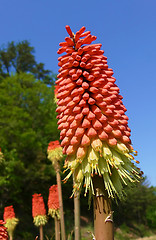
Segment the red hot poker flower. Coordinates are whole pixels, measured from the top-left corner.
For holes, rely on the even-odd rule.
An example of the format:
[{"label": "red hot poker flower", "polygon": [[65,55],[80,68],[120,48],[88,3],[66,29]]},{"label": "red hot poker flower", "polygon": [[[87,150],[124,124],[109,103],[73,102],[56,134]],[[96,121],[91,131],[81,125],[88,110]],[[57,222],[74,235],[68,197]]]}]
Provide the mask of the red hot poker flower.
[{"label": "red hot poker flower", "polygon": [[61,161],[59,160],[63,157],[62,148],[58,140],[54,141],[52,141],[49,143],[47,151],[48,155],[48,159],[52,161],[53,165],[54,164],[58,161]]},{"label": "red hot poker flower", "polygon": [[32,216],[35,217],[39,215],[46,215],[45,204],[44,206],[43,196],[42,198],[41,194],[34,194],[32,200]]},{"label": "red hot poker flower", "polygon": [[48,204],[48,208],[51,209],[58,209],[59,207],[59,201],[58,190],[57,185],[52,185],[49,189],[49,193]]},{"label": "red hot poker flower", "polygon": [[49,189],[48,205],[48,214],[52,216],[54,218],[56,215],[59,219],[60,218],[59,211],[59,200],[58,189],[57,185],[52,185]]},{"label": "red hot poker flower", "polygon": [[51,141],[48,146],[48,150],[56,150],[56,149],[61,147],[59,141],[57,140],[55,141]]},{"label": "red hot poker flower", "polygon": [[19,220],[15,217],[15,214],[13,206],[11,205],[12,206],[5,207],[4,210],[4,214],[3,216],[4,220],[6,223],[5,222],[5,227],[6,227],[10,237],[12,236],[15,228],[18,223]]},{"label": "red hot poker flower", "polygon": [[59,44],[61,48],[58,50],[58,54],[66,53],[58,58],[60,67],[57,81],[56,81],[58,92],[57,96],[58,100],[57,104],[58,122],[58,128],[60,131],[61,146],[63,147],[63,153],[67,155],[66,166],[70,171],[65,181],[74,173],[75,182],[74,191],[78,190],[82,185],[84,178],[85,194],[88,189],[93,193],[92,180],[92,175],[97,174],[103,177],[108,196],[113,198],[117,195],[122,198],[123,192],[122,183],[127,184],[128,181],[134,182],[139,180],[141,172],[131,161],[135,159],[131,154],[136,154],[131,145],[130,134],[131,130],[128,126],[128,118],[125,113],[126,109],[122,101],[122,97],[119,93],[119,89],[115,82],[116,80],[113,76],[113,70],[107,66],[107,57],[103,56],[104,51],[101,48],[102,44],[91,44],[97,38],[86,31],[84,26],[74,35],[69,26],[65,26],[69,36],[65,38],[65,42]]},{"label": "red hot poker flower", "polygon": [[46,213],[45,204],[44,206],[43,196],[42,198],[41,194],[36,194],[36,192],[33,196],[32,201],[32,215],[34,219],[34,223],[36,226],[45,225],[47,222]]},{"label": "red hot poker flower", "polygon": [[8,206],[4,208],[4,216],[3,214],[4,221],[7,221],[9,219],[15,218],[15,214],[13,206],[11,205],[12,206]]}]

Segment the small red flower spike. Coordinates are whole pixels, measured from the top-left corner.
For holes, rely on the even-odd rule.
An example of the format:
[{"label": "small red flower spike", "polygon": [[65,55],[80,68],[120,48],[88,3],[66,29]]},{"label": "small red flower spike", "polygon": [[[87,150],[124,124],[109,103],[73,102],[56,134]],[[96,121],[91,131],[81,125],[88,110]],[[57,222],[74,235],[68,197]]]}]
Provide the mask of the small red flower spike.
[{"label": "small red flower spike", "polygon": [[42,194],[36,194],[36,192],[33,196],[32,201],[32,213],[34,224],[37,226],[45,225],[47,222],[46,212],[44,203],[43,198],[41,195]]},{"label": "small red flower spike", "polygon": [[60,218],[59,207],[59,198],[57,185],[52,185],[49,189],[48,205],[48,214],[52,216],[54,219],[55,217],[56,215],[58,219]]},{"label": "small red flower spike", "polygon": [[12,206],[8,206],[4,208],[4,212],[3,217],[5,222],[5,226],[7,229],[9,236],[12,236],[16,226],[17,225],[19,220],[15,217],[15,214],[13,206],[11,205]]},{"label": "small red flower spike", "polygon": [[51,141],[48,146],[47,152],[48,154],[48,158],[52,163],[56,169],[59,168],[59,164],[58,163],[61,159],[63,156],[62,148],[58,140],[54,141]]}]

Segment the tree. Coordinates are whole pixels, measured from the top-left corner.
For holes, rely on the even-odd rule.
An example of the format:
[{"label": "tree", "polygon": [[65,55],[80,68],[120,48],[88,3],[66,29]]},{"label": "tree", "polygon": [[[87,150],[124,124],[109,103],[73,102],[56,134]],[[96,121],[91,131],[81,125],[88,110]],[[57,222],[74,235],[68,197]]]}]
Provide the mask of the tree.
[{"label": "tree", "polygon": [[125,187],[125,191],[127,195],[124,202],[118,202],[118,206],[114,205],[114,217],[116,225],[119,226],[124,223],[129,226],[133,224],[142,224],[148,226],[147,218],[151,224],[152,226],[153,217],[154,219],[154,211],[152,216],[151,211],[151,209],[156,210],[156,192],[155,188],[149,186],[148,181],[147,183],[146,178],[144,178],[141,183],[136,184],[133,188],[127,189]]},{"label": "tree", "polygon": [[1,78],[6,77],[11,75],[11,72],[18,73],[22,72],[31,73],[35,76],[35,78],[43,81],[44,83],[49,84],[53,84],[54,81],[56,77],[50,70],[46,70],[43,63],[37,63],[35,59],[34,53],[35,51],[34,49],[27,40],[22,41],[17,43],[11,42],[7,43],[7,47],[1,47],[0,52],[0,74]]},{"label": "tree", "polygon": [[54,139],[58,138],[58,134],[56,130],[55,109],[55,104],[53,100],[52,90],[40,81],[36,81],[32,74],[21,73],[10,77],[4,78],[0,85],[0,106],[1,110],[0,131],[0,138],[1,146],[5,146],[9,150],[13,149],[15,148],[22,159],[33,159],[37,152],[41,152],[45,147],[50,139],[50,135]]},{"label": "tree", "polygon": [[[24,73],[15,73],[17,74],[3,78],[0,84],[0,107],[1,111],[0,124],[0,142],[5,161],[2,161],[0,168],[0,190],[1,212],[3,212],[3,207],[7,204],[15,204],[18,212],[26,217],[27,214],[31,216],[31,197],[33,193],[40,192],[46,196],[48,193],[48,189],[52,182],[55,183],[55,174],[50,162],[46,157],[46,152],[48,144],[51,140],[59,139],[56,121],[55,106],[51,87],[49,87],[40,80],[36,80],[32,74]],[[23,215],[22,211],[26,211]]]},{"label": "tree", "polygon": [[155,195],[155,198],[151,205],[148,206],[146,210],[146,216],[148,223],[148,224],[151,228],[155,229],[156,225],[156,188],[153,188],[153,191]]}]

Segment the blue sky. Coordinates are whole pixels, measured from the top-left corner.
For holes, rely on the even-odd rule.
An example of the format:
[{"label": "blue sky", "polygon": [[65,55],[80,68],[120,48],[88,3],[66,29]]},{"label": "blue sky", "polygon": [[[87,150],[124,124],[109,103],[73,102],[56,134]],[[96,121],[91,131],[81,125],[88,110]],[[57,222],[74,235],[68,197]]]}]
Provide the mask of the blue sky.
[{"label": "blue sky", "polygon": [[58,69],[57,62],[58,57],[57,53],[59,42],[63,41],[67,34],[65,29],[65,25],[70,25],[74,33],[83,26],[98,38],[96,41],[102,43],[102,48],[105,52],[104,55],[108,57],[108,64],[114,71],[114,76],[117,80],[116,82],[120,89],[120,92],[123,97],[123,102],[128,110],[127,114],[129,118],[129,125],[132,131],[131,139],[134,147],[139,153],[137,158],[140,162],[140,166],[148,178],[150,184],[156,187],[156,13],[156,0],[81,0],[77,1],[67,0],[56,1],[48,0],[29,0],[25,1],[17,0],[0,0],[1,9],[0,20],[0,27],[1,33],[0,42],[0,46],[4,45],[10,41],[17,41],[28,40],[35,49],[36,61],[45,63],[45,67],[57,73]]}]

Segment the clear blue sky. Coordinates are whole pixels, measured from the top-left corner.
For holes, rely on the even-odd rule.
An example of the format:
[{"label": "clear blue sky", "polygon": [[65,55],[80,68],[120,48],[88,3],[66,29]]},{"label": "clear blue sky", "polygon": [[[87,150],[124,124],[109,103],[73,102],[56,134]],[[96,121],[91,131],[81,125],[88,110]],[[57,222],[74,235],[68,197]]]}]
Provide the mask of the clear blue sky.
[{"label": "clear blue sky", "polygon": [[57,73],[58,69],[57,62],[58,54],[57,56],[58,45],[67,35],[64,25],[70,25],[74,33],[83,26],[93,34],[97,36],[96,42],[102,43],[102,48],[108,58],[108,64],[114,71],[114,77],[116,77],[120,92],[123,96],[123,102],[128,110],[127,114],[129,117],[129,125],[132,131],[131,139],[134,147],[139,152],[138,159],[140,162],[140,166],[148,178],[150,184],[156,186],[156,0],[78,0],[80,1],[64,0],[59,1],[53,0],[29,0],[25,1],[17,0],[0,0],[0,6],[1,10],[0,17],[0,30],[1,34],[0,41],[0,46],[10,41],[15,41],[28,40],[34,46],[36,51],[35,55],[37,61],[45,63],[45,67]]}]

